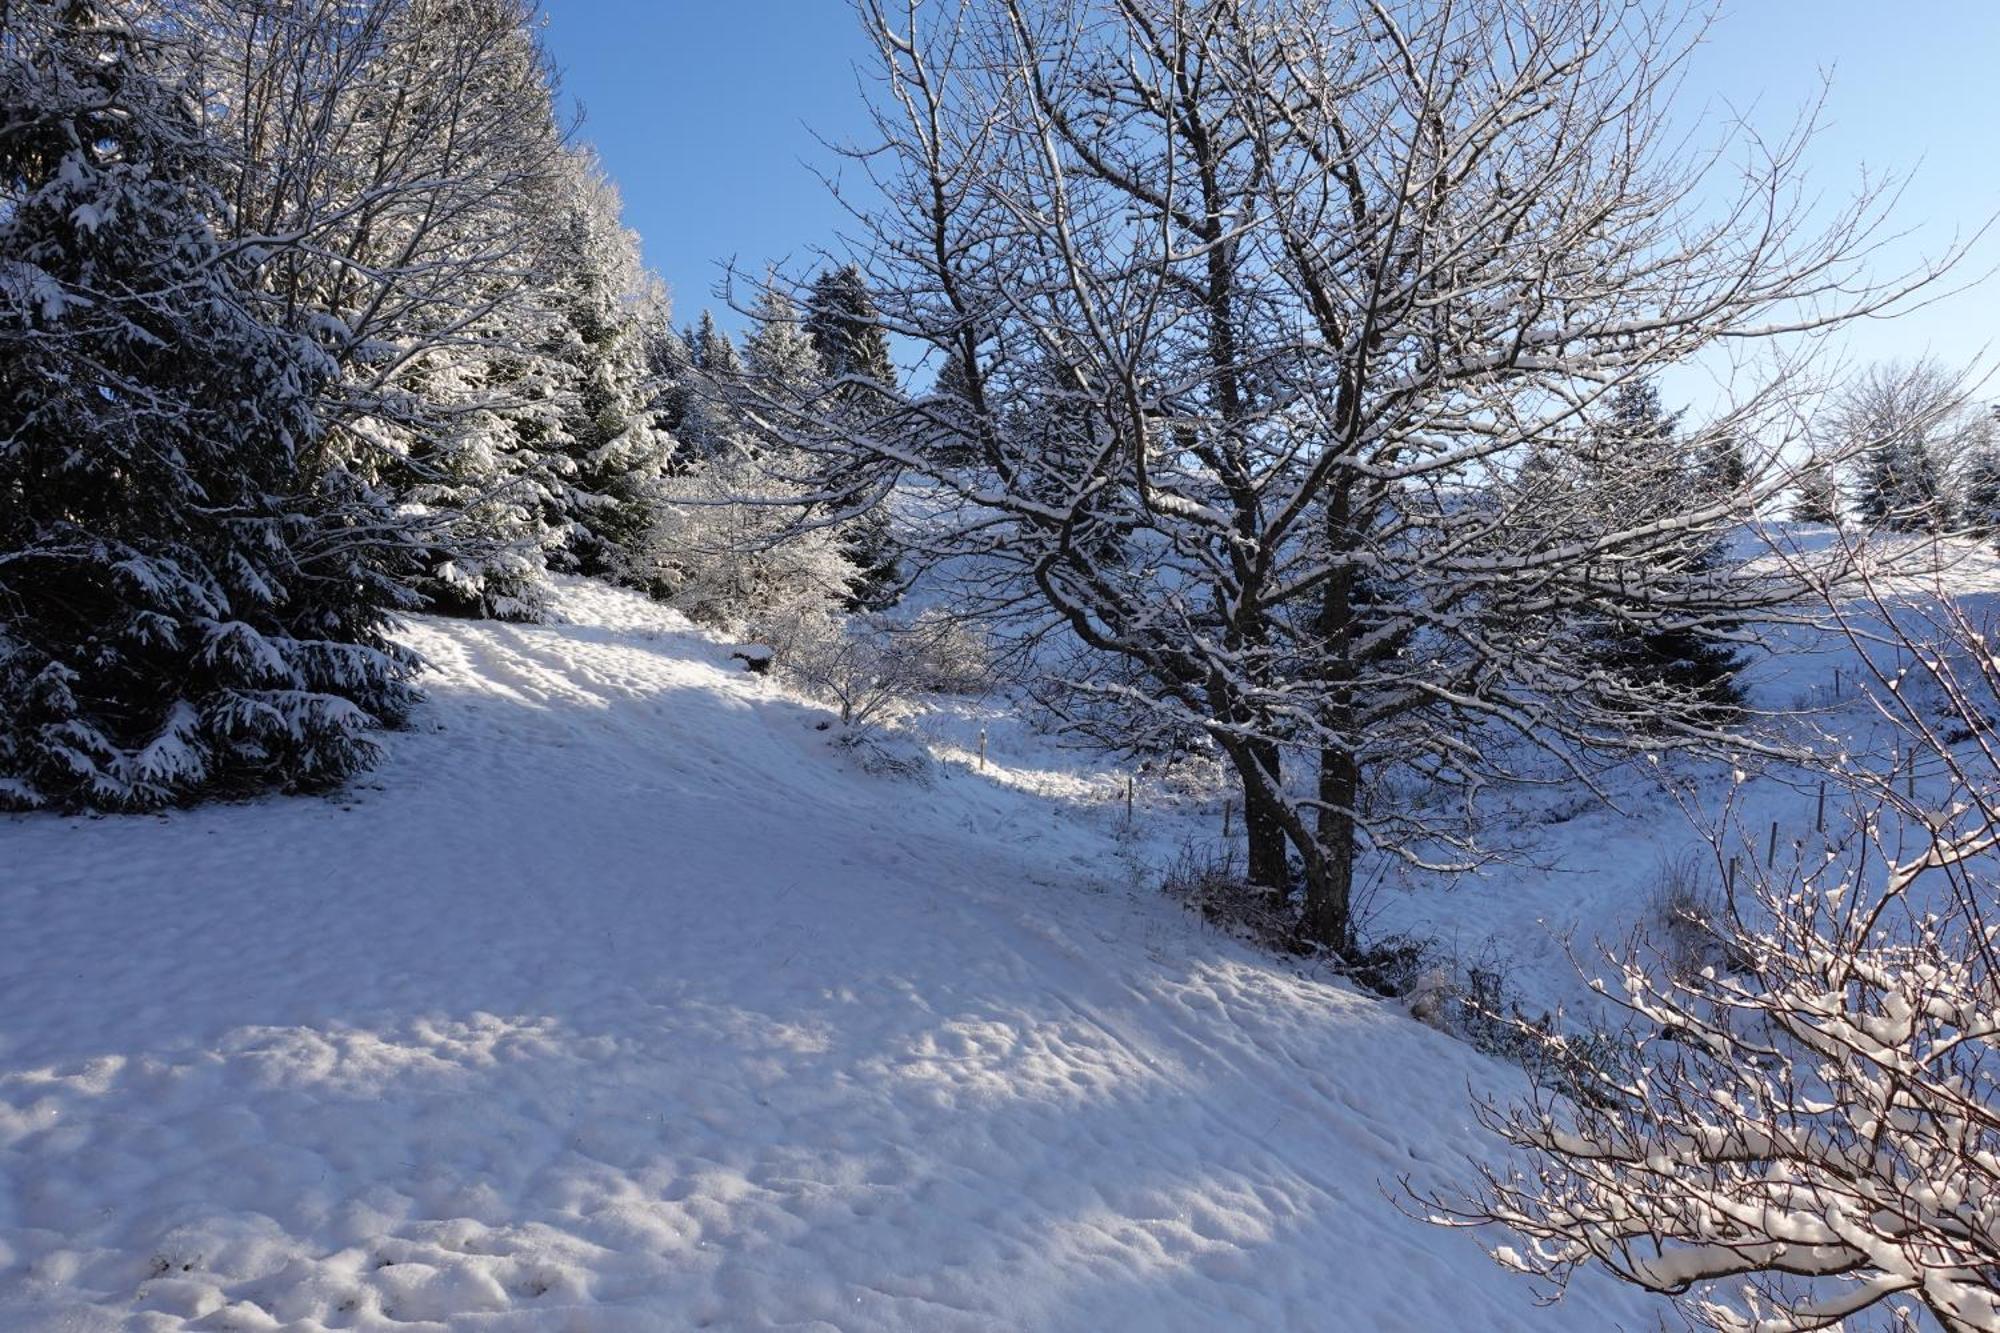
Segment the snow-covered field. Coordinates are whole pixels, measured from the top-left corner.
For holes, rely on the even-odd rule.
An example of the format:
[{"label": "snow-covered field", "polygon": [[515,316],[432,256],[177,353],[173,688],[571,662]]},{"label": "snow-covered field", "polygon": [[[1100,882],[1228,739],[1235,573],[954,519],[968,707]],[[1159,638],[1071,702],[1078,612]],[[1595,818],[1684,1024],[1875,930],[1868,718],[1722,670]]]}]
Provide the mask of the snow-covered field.
[{"label": "snow-covered field", "polygon": [[1485,1144],[1465,1110],[1467,1087],[1518,1087],[1518,1076],[1378,1001],[1248,952],[1161,898],[1118,835],[1123,810],[1022,739],[985,774],[945,762],[926,783],[865,772],[814,727],[826,714],[733,667],[727,648],[630,595],[572,582],[557,626],[416,620],[408,638],[433,663],[427,708],[368,782],[338,798],[274,800],[145,818],[14,817],[0,823],[0,1329],[990,1329],[1610,1330],[1656,1328],[1658,1308],[1603,1281],[1583,1280],[1554,1308],[1488,1262],[1470,1237],[1413,1223],[1391,1202],[1399,1177],[1442,1181]]}]

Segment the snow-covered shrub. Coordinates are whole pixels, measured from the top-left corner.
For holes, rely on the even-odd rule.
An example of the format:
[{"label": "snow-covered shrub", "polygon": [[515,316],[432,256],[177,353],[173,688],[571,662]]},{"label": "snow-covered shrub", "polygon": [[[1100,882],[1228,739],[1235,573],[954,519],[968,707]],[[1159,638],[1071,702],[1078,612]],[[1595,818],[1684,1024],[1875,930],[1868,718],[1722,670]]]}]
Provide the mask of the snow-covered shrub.
[{"label": "snow-covered shrub", "polygon": [[979,691],[987,679],[983,640],[967,627],[941,615],[929,615],[905,622],[885,616],[841,613],[823,602],[801,599],[751,618],[749,626],[772,650],[778,674],[839,708],[843,725],[859,733],[904,712],[922,693]]},{"label": "snow-covered shrub", "polygon": [[1161,887],[1167,897],[1201,916],[1205,921],[1232,936],[1274,952],[1296,955],[1304,951],[1297,929],[1297,914],[1282,896],[1267,887],[1248,882],[1232,849],[1192,841],[1185,843],[1166,870]]},{"label": "snow-covered shrub", "polygon": [[314,396],[335,369],[315,343],[260,320],[247,274],[218,241],[212,222],[227,209],[208,183],[219,175],[195,99],[169,82],[173,62],[160,34],[108,4],[22,5],[4,20],[7,57],[0,69],[0,375],[0,806],[147,809],[218,792],[324,786],[344,779],[373,756],[372,728],[399,718],[411,703],[412,660],[385,639],[387,611],[402,595],[393,562],[404,550],[400,529],[370,486],[324,456]]},{"label": "snow-covered shrub", "polygon": [[1620,1034],[1593,1028],[1565,1028],[1561,1015],[1547,1010],[1533,1017],[1523,1010],[1513,985],[1499,968],[1490,965],[1467,967],[1454,985],[1453,1029],[1483,1053],[1521,1067],[1537,1085],[1580,1105],[1599,1106],[1615,1104],[1632,1056],[1631,1042]]},{"label": "snow-covered shrub", "polygon": [[933,608],[908,621],[886,629],[905,661],[904,673],[915,688],[933,693],[974,696],[983,694],[992,686],[994,669],[988,638],[978,624]]},{"label": "snow-covered shrub", "polygon": [[1712,862],[1703,856],[1702,849],[1691,848],[1661,858],[1646,894],[1647,923],[1666,966],[1677,972],[1692,972],[1723,961],[1722,937],[1716,926],[1727,908],[1714,881]]},{"label": "snow-covered shrub", "polygon": [[[1356,949],[1342,967],[1343,976],[1380,996],[1408,999],[1424,987],[1438,994],[1456,996],[1458,988],[1451,967],[1439,959],[1439,951],[1432,942],[1403,935],[1392,935]],[[1443,1030],[1456,1031],[1447,1023],[1432,1023]]]},{"label": "snow-covered shrub", "polygon": [[775,648],[779,674],[839,707],[842,725],[857,732],[868,730],[903,709],[920,690],[911,658],[903,652],[897,628],[871,616],[847,615],[808,608],[797,608],[762,621],[759,634]]},{"label": "snow-covered shrub", "polygon": [[894,778],[928,785],[934,770],[934,760],[924,745],[906,733],[872,730],[847,730],[836,741],[846,748],[862,771],[878,776]]},{"label": "snow-covered shrub", "polygon": [[780,633],[817,634],[816,619],[827,619],[848,598],[856,576],[833,529],[800,524],[796,488],[738,450],[707,460],[683,475],[667,478],[657,488],[658,509],[636,577],[654,596],[701,622],[751,631],[768,640]]},{"label": "snow-covered shrub", "polygon": [[[2000,1329],[2000,921],[1994,922],[1996,848],[2000,848],[2000,752],[1988,734],[1951,742],[1892,674],[1877,674],[1870,700],[1927,767],[1927,788],[1913,797],[1893,771],[1832,769],[1857,795],[1847,826],[1780,867],[1742,856],[1732,895],[1715,924],[1732,964],[1676,973],[1635,951],[1620,959],[1620,1002],[1640,1029],[1639,1057],[1619,1072],[1608,1100],[1543,1097],[1523,1108],[1481,1103],[1480,1119],[1528,1160],[1488,1166],[1470,1198],[1427,1201],[1437,1222],[1509,1228],[1517,1239],[1494,1252],[1503,1265],[1559,1283],[1590,1262],[1633,1284],[1676,1297],[1694,1323],[1733,1333],[1826,1329],[1874,1313],[1913,1329],[1924,1315],[1950,1333]],[[1926,653],[1892,627],[1919,671],[1967,718],[1994,701],[2000,668],[1961,611],[1943,610],[1964,652]],[[1857,650],[1880,633],[1848,628]]]}]

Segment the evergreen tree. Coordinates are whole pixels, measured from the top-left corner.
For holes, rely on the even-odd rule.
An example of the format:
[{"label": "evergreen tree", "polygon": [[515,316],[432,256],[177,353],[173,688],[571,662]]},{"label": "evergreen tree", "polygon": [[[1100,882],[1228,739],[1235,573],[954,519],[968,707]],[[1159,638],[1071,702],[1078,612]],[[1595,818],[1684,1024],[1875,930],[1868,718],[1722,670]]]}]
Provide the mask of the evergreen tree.
[{"label": "evergreen tree", "polygon": [[1950,526],[1954,516],[1943,482],[1942,469],[1928,442],[1918,437],[1891,437],[1868,449],[1857,484],[1856,509],[1863,523],[1893,531],[1940,531]]},{"label": "evergreen tree", "polygon": [[746,369],[764,389],[791,397],[806,398],[819,392],[828,376],[818,348],[797,307],[788,294],[772,280],[765,285],[752,312],[753,328],[744,346]]},{"label": "evergreen tree", "polygon": [[746,370],[734,342],[718,328],[711,311],[703,310],[698,325],[680,336],[688,352],[688,371],[682,377],[678,403],[679,423],[675,435],[691,464],[737,451],[747,443],[740,412],[731,399],[734,387],[740,383]]},{"label": "evergreen tree", "polygon": [[1978,448],[1972,455],[1966,469],[1962,515],[1965,526],[1982,537],[2000,536],[2000,450],[1987,443]]},{"label": "evergreen tree", "polygon": [[[823,367],[828,386],[826,412],[868,420],[892,400],[897,377],[879,313],[862,271],[852,264],[822,271],[810,292],[804,326]],[[890,487],[878,469],[860,469],[841,480],[855,513],[843,527],[844,551],[861,572],[850,606],[856,610],[881,610],[899,599],[903,578],[890,516],[881,501]]]},{"label": "evergreen tree", "polygon": [[1749,462],[1743,442],[1735,434],[1723,433],[1705,444],[1697,464],[1699,477],[1707,493],[1718,496],[1736,494],[1744,489],[1752,480]]},{"label": "evergreen tree", "polygon": [[1849,447],[1862,452],[1854,506],[1862,523],[1895,531],[1944,531],[1956,521],[1956,508],[1946,483],[1948,466],[1969,447],[1965,434],[1970,425],[1958,379],[1931,362],[1877,367],[1850,388],[1834,412],[1834,428]]},{"label": "evergreen tree", "polygon": [[815,420],[826,387],[823,369],[794,301],[772,282],[761,292],[741,355],[708,314],[684,339],[690,350],[685,436],[699,440],[701,452],[664,489],[665,504],[655,524],[650,592],[700,621],[766,636],[789,637],[786,624],[827,624],[836,608],[850,599],[856,571],[843,553],[842,527],[817,521],[811,495],[794,475],[807,470],[787,439],[755,431],[738,398],[749,383],[787,404],[800,419]]},{"label": "evergreen tree", "polygon": [[[1735,677],[1743,665],[1736,647],[1658,613],[1648,599],[1628,600],[1620,578],[1604,598],[1604,620],[1595,637],[1597,666],[1603,674],[1602,703],[1637,718],[1655,716],[1661,699],[1676,705],[1683,721],[1720,726],[1742,708],[1743,698]],[[1610,470],[1615,482],[1596,477],[1600,510],[1608,520],[1616,512],[1626,521],[1648,514],[1669,515],[1687,508],[1690,494],[1728,484],[1728,458],[1741,456],[1730,441],[1705,441],[1691,453],[1677,433],[1681,414],[1666,412],[1651,381],[1631,379],[1613,390],[1608,421],[1598,430],[1592,468]],[[1715,578],[1724,564],[1721,533],[1695,532],[1662,555],[1661,564],[1641,583],[1698,585]]]},{"label": "evergreen tree", "polygon": [[1838,481],[1828,466],[1816,460],[1802,469],[1798,477],[1797,498],[1792,513],[1795,522],[1836,526],[1841,520],[1842,498]]},{"label": "evergreen tree", "polygon": [[0,290],[0,805],[147,809],[220,791],[318,787],[343,780],[372,757],[371,727],[400,719],[411,701],[412,660],[384,638],[387,608],[395,601],[396,524],[357,479],[325,460],[312,402],[336,366],[313,342],[266,324],[212,225],[224,210],[198,96],[171,85],[174,53],[109,0],[0,6]]},{"label": "evergreen tree", "polygon": [[845,403],[868,405],[894,389],[896,378],[887,338],[879,322],[880,316],[865,279],[857,266],[849,265],[824,271],[815,282],[809,297],[805,328],[837,397]]},{"label": "evergreen tree", "polygon": [[663,299],[651,303],[650,317],[642,321],[642,336],[650,390],[646,408],[652,431],[673,443],[667,454],[670,472],[685,467],[688,455],[684,429],[692,387],[693,351],[682,334],[672,328]]},{"label": "evergreen tree", "polygon": [[965,358],[954,348],[947,353],[934,381],[933,396],[948,402],[961,403],[970,403],[972,398],[972,386],[971,373]]},{"label": "evergreen tree", "polygon": [[544,353],[561,370],[562,390],[552,417],[533,416],[526,422],[535,447],[561,479],[551,522],[563,534],[554,562],[586,574],[626,577],[651,528],[654,485],[666,470],[670,439],[655,431],[648,408],[649,376],[642,318],[644,281],[636,237],[620,223],[617,193],[590,152],[572,149],[567,159],[568,191],[559,208],[557,239],[545,280],[553,321]]},{"label": "evergreen tree", "polygon": [[947,352],[934,381],[929,407],[932,420],[924,423],[924,430],[936,438],[923,446],[930,449],[942,448],[958,464],[976,463],[976,449],[969,446],[970,426],[976,415],[972,398],[971,375],[963,355],[955,348]]}]

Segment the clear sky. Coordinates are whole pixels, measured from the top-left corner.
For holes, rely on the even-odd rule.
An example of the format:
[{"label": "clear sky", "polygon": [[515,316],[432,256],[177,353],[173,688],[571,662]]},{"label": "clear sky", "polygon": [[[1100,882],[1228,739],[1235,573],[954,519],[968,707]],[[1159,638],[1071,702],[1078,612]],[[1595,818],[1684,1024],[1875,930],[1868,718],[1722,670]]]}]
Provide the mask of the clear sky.
[{"label": "clear sky", "polygon": [[[750,269],[830,243],[846,219],[813,171],[837,171],[841,162],[814,134],[845,142],[865,135],[855,63],[863,56],[858,27],[845,0],[546,0],[551,50],[565,71],[565,90],[586,109],[585,137],[595,143],[624,192],[627,222],[643,235],[648,261],[669,283],[682,322],[712,303],[721,263],[733,258]],[[1762,129],[1781,132],[1818,93],[1822,72],[1831,79],[1824,130],[1809,155],[1810,185],[1831,198],[1849,192],[1863,171],[1917,174],[1898,207],[1899,225],[1912,233],[1894,254],[1904,260],[1948,246],[1955,232],[1971,232],[2000,208],[2000,0],[1726,0],[1725,11],[1699,54],[1686,93],[1688,114],[1741,112]],[[1935,354],[1963,365],[2000,340],[2000,278],[1899,321],[1860,329],[1850,341],[1857,357]],[[1959,277],[1968,283],[2000,263],[2000,236],[1993,236]]]}]

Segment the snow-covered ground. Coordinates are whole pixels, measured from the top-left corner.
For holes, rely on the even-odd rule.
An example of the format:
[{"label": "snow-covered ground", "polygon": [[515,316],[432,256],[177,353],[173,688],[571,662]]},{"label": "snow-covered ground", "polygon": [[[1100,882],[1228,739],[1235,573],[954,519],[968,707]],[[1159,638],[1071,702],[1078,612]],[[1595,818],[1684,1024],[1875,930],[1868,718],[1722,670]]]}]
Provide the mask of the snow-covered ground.
[{"label": "snow-covered ground", "polygon": [[941,761],[927,782],[866,772],[815,727],[827,714],[740,670],[721,644],[630,595],[576,582],[564,591],[565,626],[414,621],[408,638],[431,661],[428,707],[368,781],[337,798],[273,800],[144,818],[0,820],[0,1329],[914,1329],[1642,1330],[1657,1327],[1659,1308],[1602,1280],[1583,1280],[1554,1308],[1486,1260],[1471,1237],[1411,1222],[1392,1201],[1400,1177],[1437,1183],[1489,1148],[1466,1112],[1467,1088],[1518,1088],[1519,1076],[1379,1001],[1249,952],[1163,899],[1135,855],[1112,773],[1086,774],[1023,731],[995,734],[989,771]]}]

